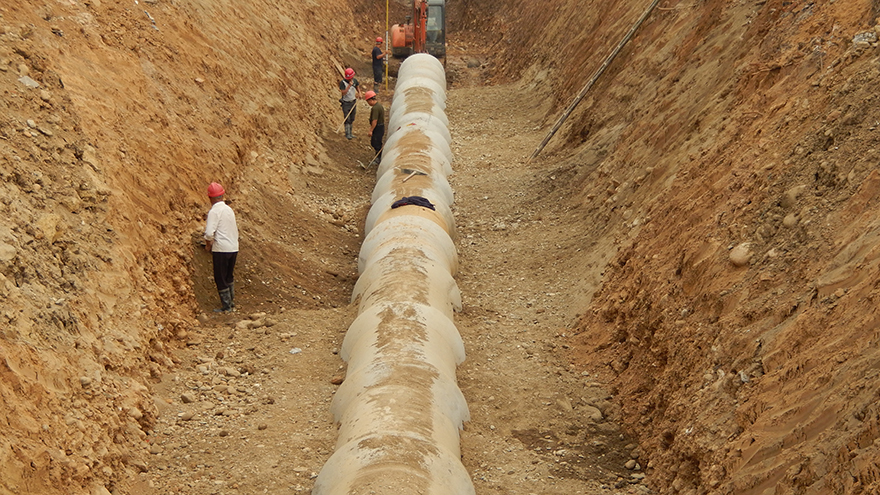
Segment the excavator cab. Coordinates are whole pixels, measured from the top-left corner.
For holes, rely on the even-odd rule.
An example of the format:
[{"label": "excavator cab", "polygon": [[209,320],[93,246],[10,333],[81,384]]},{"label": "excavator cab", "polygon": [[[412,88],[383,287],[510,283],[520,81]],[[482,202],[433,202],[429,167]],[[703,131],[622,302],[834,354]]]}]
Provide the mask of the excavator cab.
[{"label": "excavator cab", "polygon": [[446,54],[445,30],[445,0],[429,0],[427,8],[426,28],[425,29],[426,37],[425,46],[427,53],[433,55],[438,58],[444,58]]},{"label": "excavator cab", "polygon": [[395,24],[391,29],[391,54],[397,58],[404,58],[414,53],[428,53],[440,59],[445,59],[446,51],[446,29],[445,0],[413,0],[413,16],[407,16],[404,24]]}]

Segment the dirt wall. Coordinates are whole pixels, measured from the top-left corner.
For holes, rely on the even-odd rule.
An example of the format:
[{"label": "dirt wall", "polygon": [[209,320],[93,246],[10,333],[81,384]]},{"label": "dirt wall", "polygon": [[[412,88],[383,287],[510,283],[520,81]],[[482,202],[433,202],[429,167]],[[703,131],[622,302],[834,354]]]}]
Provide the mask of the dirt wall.
[{"label": "dirt wall", "polygon": [[[619,251],[578,327],[573,362],[606,376],[633,432],[640,437],[654,488],[672,493],[872,493],[878,490],[878,415],[876,295],[878,278],[876,209],[878,205],[877,115],[872,88],[878,79],[875,11],[871,3],[712,2],[662,3],[581,104],[543,155],[545,160],[563,161],[553,177],[566,185],[590,225],[604,225],[605,234],[615,236]],[[524,75],[532,88],[551,85],[558,109],[566,105],[646,6],[630,2],[603,2],[584,8],[583,2],[557,2],[552,10],[522,2],[511,5],[525,22],[512,21],[497,63],[503,70]]]},{"label": "dirt wall", "polygon": [[[148,384],[173,367],[170,350],[192,342],[200,323],[196,316],[217,304],[208,259],[197,242],[208,205],[203,190],[213,179],[223,183],[239,216],[243,242],[250,254],[239,261],[239,280],[249,297],[271,306],[305,307],[344,304],[347,296],[330,288],[353,281],[348,262],[357,244],[354,212],[362,206],[326,197],[333,193],[320,180],[331,161],[315,129],[337,120],[336,63],[357,44],[350,8],[343,2],[302,2],[295,10],[270,2],[63,2],[27,1],[0,6],[0,215],[0,298],[2,305],[0,351],[0,418],[0,493],[89,493],[105,486],[133,493],[156,410]],[[280,274],[308,286],[271,286]]]},{"label": "dirt wall", "polygon": [[[639,443],[651,487],[662,493],[876,493],[880,428],[876,313],[878,224],[877,115],[873,86],[878,81],[875,9],[871,2],[662,2],[538,159],[553,164],[547,187],[565,190],[595,238],[584,240],[584,250],[612,243],[617,252],[581,320],[566,330],[571,361],[611,386],[630,433]],[[225,183],[241,223],[247,250],[237,272],[247,306],[318,308],[347,304],[365,201],[335,193],[361,187],[352,160],[370,160],[372,151],[342,152],[322,140],[340,122],[334,83],[341,63],[366,71],[365,55],[380,24],[375,2],[307,1],[288,11],[268,2],[48,2],[28,0],[0,6],[0,212],[5,220],[0,226],[0,419],[0,493],[91,493],[108,487],[135,493],[156,409],[149,383],[174,366],[169,350],[198,342],[201,315],[216,303],[206,257],[196,242],[206,208],[203,189],[213,179]],[[521,88],[555,104],[543,121],[549,126],[646,6],[632,2],[553,2],[450,3],[451,53],[487,56],[485,81],[522,79]]]}]

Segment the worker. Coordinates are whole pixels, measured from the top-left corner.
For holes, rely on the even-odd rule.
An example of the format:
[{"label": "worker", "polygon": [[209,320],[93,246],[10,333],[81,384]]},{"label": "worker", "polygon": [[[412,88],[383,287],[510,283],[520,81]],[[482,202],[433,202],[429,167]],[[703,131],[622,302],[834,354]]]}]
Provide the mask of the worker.
[{"label": "worker", "polygon": [[378,165],[381,161],[381,154],[383,146],[383,141],[385,130],[385,110],[383,105],[378,102],[377,95],[374,91],[367,91],[364,96],[371,109],[369,120],[370,120],[370,129],[369,133],[371,145],[376,152],[376,155],[369,166]]},{"label": "worker", "polygon": [[373,90],[378,93],[384,77],[386,59],[385,58],[385,53],[381,50],[381,45],[384,41],[382,37],[377,37],[371,54],[372,60],[372,67],[374,78]]},{"label": "worker", "polygon": [[206,250],[212,253],[214,277],[221,303],[221,308],[213,310],[217,312],[227,312],[234,311],[234,269],[239,248],[238,231],[234,212],[224,201],[225,190],[219,183],[213,182],[208,187],[208,196],[212,204],[211,208],[208,212],[204,237],[206,241]]},{"label": "worker", "polygon": [[356,114],[356,104],[361,95],[358,81],[355,77],[355,72],[351,67],[344,70],[344,78],[339,84],[341,96],[340,100],[344,117],[346,138],[350,140],[354,138],[352,131],[353,124]]}]

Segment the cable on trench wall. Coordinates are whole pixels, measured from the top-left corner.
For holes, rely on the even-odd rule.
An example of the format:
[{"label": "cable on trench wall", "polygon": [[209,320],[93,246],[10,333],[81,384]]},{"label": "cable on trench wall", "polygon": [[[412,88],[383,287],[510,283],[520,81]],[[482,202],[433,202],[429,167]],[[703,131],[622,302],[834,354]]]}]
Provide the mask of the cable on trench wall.
[{"label": "cable on trench wall", "polygon": [[446,93],[445,69],[435,57],[421,53],[408,57],[401,65],[389,114],[388,131],[358,261],[359,276],[351,300],[358,303],[358,315],[346,333],[340,354],[348,364],[347,373],[330,406],[339,427],[336,449],[318,475],[313,495],[375,495],[471,495],[476,491],[461,461],[459,432],[470,413],[456,379],[456,366],[466,358],[462,339],[453,321],[453,312],[461,309],[460,293],[454,278],[458,265],[452,210],[453,193],[446,177],[452,173],[451,138],[445,113]]}]

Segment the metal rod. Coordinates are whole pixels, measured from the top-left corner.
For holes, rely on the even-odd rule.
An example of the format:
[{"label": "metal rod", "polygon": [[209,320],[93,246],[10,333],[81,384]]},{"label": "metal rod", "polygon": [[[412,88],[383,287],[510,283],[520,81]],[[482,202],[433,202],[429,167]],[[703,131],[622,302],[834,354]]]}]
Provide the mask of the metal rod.
[{"label": "metal rod", "polygon": [[629,31],[604,62],[557,121],[553,127],[546,136],[530,157],[527,162],[528,163],[537,156],[545,147],[589,90],[604,72],[621,50],[630,40],[636,31],[652,12],[660,0],[654,0],[651,4]]}]

